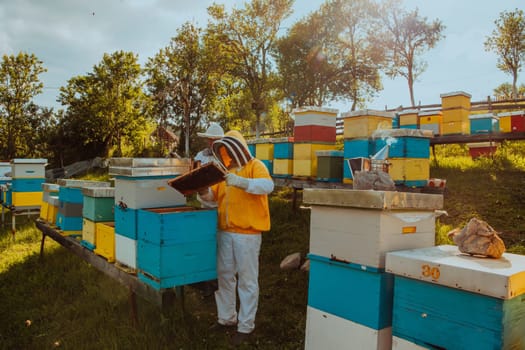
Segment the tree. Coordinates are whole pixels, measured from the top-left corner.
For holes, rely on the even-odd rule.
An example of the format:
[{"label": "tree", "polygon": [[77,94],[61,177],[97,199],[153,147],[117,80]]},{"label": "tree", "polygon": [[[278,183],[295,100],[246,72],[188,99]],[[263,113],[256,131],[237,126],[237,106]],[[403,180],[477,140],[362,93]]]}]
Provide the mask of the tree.
[{"label": "tree", "polygon": [[118,157],[123,156],[123,144],[130,145],[134,148],[141,147],[144,135],[140,133],[147,127],[147,121],[145,117],[146,101],[142,88],[141,76],[142,72],[136,55],[130,52],[118,51],[112,54],[104,54],[102,61],[94,67],[92,73],[70,79],[67,86],[60,89],[59,102],[68,107],[67,111],[62,122],[71,127],[62,129],[69,133],[69,130],[75,130],[79,134],[70,136],[76,139],[75,146],[91,148],[95,152],[83,151],[80,155],[100,156],[105,157],[113,156]]},{"label": "tree", "polygon": [[159,125],[167,127],[170,121],[179,129],[184,132],[185,155],[189,158],[190,150],[189,140],[195,132],[203,117],[208,115],[216,93],[218,80],[214,75],[218,66],[202,35],[202,30],[187,22],[179,29],[176,37],[172,38],[170,44],[147,62],[146,67],[148,90],[154,102],[154,109]]},{"label": "tree", "polygon": [[379,43],[387,49],[387,59],[389,63],[386,69],[387,76],[394,78],[398,76],[404,77],[407,81],[409,90],[411,105],[415,107],[414,90],[413,84],[417,79],[426,69],[427,63],[419,58],[426,51],[433,48],[444,36],[442,33],[445,28],[441,21],[437,19],[429,23],[427,18],[420,16],[417,8],[408,12],[400,8],[399,0],[392,0],[384,3],[380,13],[383,13],[383,30],[377,28],[376,37]]},{"label": "tree", "polygon": [[272,87],[271,73],[273,69],[271,55],[274,49],[281,22],[291,14],[294,0],[253,0],[249,3],[246,3],[243,9],[233,9],[230,14],[226,13],[223,5],[214,4],[207,9],[211,18],[208,25],[208,35],[217,46],[215,52],[221,55],[228,73],[239,81],[249,95],[251,102],[251,109],[255,116],[255,124],[256,136],[259,137],[260,131],[260,122],[263,111],[267,111]]},{"label": "tree", "polygon": [[503,83],[497,87],[493,90],[494,96],[497,100],[509,100],[517,98],[525,98],[525,84],[521,84],[517,89],[516,93],[514,92],[514,88],[512,84],[508,83]]},{"label": "tree", "polygon": [[518,73],[520,72],[525,56],[525,19],[523,10],[516,8],[513,12],[503,11],[498,19],[495,20],[496,29],[494,29],[491,36],[487,37],[484,44],[486,51],[493,51],[499,56],[498,59],[497,67],[504,72],[512,75],[513,80],[512,85],[512,98],[517,98],[517,85]]},{"label": "tree", "polygon": [[3,158],[10,159],[19,156],[30,156],[33,150],[27,146],[26,139],[31,138],[35,130],[32,129],[31,124],[37,116],[38,107],[32,103],[32,99],[42,91],[43,87],[43,83],[39,81],[39,75],[46,71],[39,59],[33,54],[21,53],[9,56],[4,55],[0,67],[0,115],[2,118],[0,122],[0,135],[2,142],[0,147]]}]

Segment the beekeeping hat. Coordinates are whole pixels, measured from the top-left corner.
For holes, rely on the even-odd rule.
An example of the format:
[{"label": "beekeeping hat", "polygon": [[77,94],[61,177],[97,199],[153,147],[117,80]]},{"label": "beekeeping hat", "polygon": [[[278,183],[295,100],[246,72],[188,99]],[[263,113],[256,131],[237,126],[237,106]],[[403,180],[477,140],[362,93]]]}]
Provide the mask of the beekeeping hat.
[{"label": "beekeeping hat", "polygon": [[197,135],[200,137],[214,139],[219,139],[223,137],[224,133],[223,129],[219,124],[215,122],[211,122],[207,130],[203,133],[198,132]]},{"label": "beekeeping hat", "polygon": [[243,167],[253,158],[249,150],[245,140],[241,133],[235,130],[227,132],[223,138],[215,141],[212,146],[212,151],[215,157],[227,168],[231,165],[231,161],[234,160],[239,167]]}]

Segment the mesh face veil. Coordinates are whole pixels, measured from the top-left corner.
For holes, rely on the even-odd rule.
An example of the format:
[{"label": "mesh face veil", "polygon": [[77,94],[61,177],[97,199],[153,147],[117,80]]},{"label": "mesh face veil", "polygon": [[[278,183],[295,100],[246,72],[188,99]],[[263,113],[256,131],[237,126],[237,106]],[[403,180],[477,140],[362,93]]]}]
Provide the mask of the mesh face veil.
[{"label": "mesh face veil", "polygon": [[232,160],[240,167],[245,166],[252,158],[251,154],[241,141],[234,137],[226,136],[221,139],[214,142],[212,146],[212,150],[214,155],[224,166],[228,168],[232,165]]}]

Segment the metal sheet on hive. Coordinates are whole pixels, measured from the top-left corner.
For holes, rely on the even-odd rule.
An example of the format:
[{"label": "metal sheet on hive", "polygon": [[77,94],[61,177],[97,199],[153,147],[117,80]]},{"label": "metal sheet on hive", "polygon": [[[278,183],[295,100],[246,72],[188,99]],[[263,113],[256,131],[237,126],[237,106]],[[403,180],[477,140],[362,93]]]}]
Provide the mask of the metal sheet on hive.
[{"label": "metal sheet on hive", "polygon": [[110,158],[109,163],[110,167],[168,167],[173,167],[184,166],[189,167],[190,163],[189,159],[163,158],[128,158],[125,157],[121,158]]}]

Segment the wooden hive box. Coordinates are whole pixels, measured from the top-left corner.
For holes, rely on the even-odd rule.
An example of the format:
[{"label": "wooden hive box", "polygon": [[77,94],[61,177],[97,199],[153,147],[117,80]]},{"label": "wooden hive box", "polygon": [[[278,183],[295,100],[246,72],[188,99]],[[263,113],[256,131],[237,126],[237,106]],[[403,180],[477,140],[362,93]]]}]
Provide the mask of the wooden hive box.
[{"label": "wooden hive box", "polygon": [[384,146],[389,145],[388,158],[430,158],[430,138],[432,137],[432,133],[426,130],[396,129],[385,129],[374,132],[371,137],[371,142],[373,146],[373,154],[379,152]]},{"label": "wooden hive box", "polygon": [[359,111],[349,112],[343,114],[344,132],[344,139],[355,138],[366,138],[370,137],[372,133],[378,129],[391,129],[394,116],[394,113],[388,112],[369,110],[363,110]]},{"label": "wooden hive box", "polygon": [[443,118],[441,111],[428,111],[424,112],[420,112],[418,115],[419,121],[419,128],[422,130],[430,130],[433,135],[440,135],[441,133]]},{"label": "wooden hive box", "polygon": [[440,94],[441,99],[442,109],[454,108],[458,108],[458,107],[466,109],[471,109],[471,94],[461,91],[456,91],[452,92]]},{"label": "wooden hive box", "polygon": [[303,203],[311,205],[310,232],[310,253],[328,258],[332,257],[360,265],[377,268],[385,268],[385,255],[388,251],[403,249],[433,246],[435,238],[435,210],[443,208],[443,196],[436,194],[427,194],[403,192],[338,189],[304,189],[303,196]]},{"label": "wooden hive box", "polygon": [[395,336],[427,346],[451,349],[521,349],[525,347],[525,339],[523,332],[525,325],[525,256],[506,253],[499,259],[482,258],[461,254],[456,246],[444,245],[434,247],[388,252],[386,262],[386,270],[395,275],[394,290],[394,302],[392,331]]},{"label": "wooden hive box", "polygon": [[13,192],[42,192],[42,185],[46,180],[43,178],[14,178],[11,182],[11,188]]},{"label": "wooden hive box", "polygon": [[47,159],[31,159],[15,158],[10,161],[12,170],[11,171],[11,176],[13,179],[20,178],[38,178],[42,179],[45,178],[45,167],[47,163]]},{"label": "wooden hive box", "polygon": [[16,207],[37,207],[41,205],[42,201],[43,194],[40,190],[40,192],[11,192],[12,200],[12,205]]},{"label": "wooden hive box", "polygon": [[115,256],[116,262],[120,265],[130,269],[136,273],[137,263],[137,240],[128,237],[117,233],[115,233]]},{"label": "wooden hive box", "polygon": [[274,144],[269,142],[265,143],[258,143],[254,146],[256,146],[255,157],[261,160],[273,160],[274,156]]},{"label": "wooden hive box", "polygon": [[274,160],[281,159],[293,159],[293,138],[286,138],[286,141],[278,140],[278,141],[274,143]]},{"label": "wooden hive box", "polygon": [[344,151],[339,151],[332,150],[330,151],[316,151],[317,161],[317,180],[327,182],[341,182],[343,175],[343,161]]},{"label": "wooden hive box", "polygon": [[305,342],[305,350],[332,349],[363,349],[390,350],[392,341],[391,327],[387,327],[379,330],[368,327],[352,321],[312,307],[307,305],[307,312]]},{"label": "wooden hive box", "polygon": [[277,177],[291,177],[293,173],[293,159],[274,159],[273,164],[273,175]]},{"label": "wooden hive box", "polygon": [[217,216],[216,209],[199,209],[188,207],[174,207],[172,208],[144,209],[138,211],[137,225],[138,229],[137,258],[137,267],[140,279],[157,289],[167,288],[204,281],[216,278],[216,244]]},{"label": "wooden hive box", "polygon": [[483,114],[475,114],[469,116],[470,122],[470,134],[485,134],[499,132],[499,118],[492,113],[485,113]]},{"label": "wooden hive box", "polygon": [[83,199],[82,216],[95,222],[110,222],[114,221],[114,198],[115,190],[113,187],[101,188],[94,188],[86,187],[82,189],[83,195]]},{"label": "wooden hive box", "polygon": [[115,179],[115,195],[114,200],[116,205],[123,205],[128,208],[135,209],[161,207],[176,205],[183,205],[187,201],[183,194],[173,189],[167,182],[174,177],[169,175],[167,176],[159,176],[137,177],[117,176]]},{"label": "wooden hive box", "polygon": [[95,225],[95,246],[94,252],[99,255],[105,258],[109,262],[115,262],[115,236],[114,223],[106,222],[96,222]]},{"label": "wooden hive box", "polygon": [[115,232],[118,234],[129,238],[135,240],[137,239],[137,213],[138,209],[133,209],[125,207],[121,205],[116,204],[114,207],[114,212]]}]

